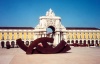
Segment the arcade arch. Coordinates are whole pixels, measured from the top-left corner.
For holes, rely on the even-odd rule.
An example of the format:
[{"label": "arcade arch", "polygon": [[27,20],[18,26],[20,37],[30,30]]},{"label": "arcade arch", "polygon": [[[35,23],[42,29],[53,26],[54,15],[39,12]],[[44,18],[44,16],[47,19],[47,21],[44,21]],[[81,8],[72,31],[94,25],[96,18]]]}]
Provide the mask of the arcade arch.
[{"label": "arcade arch", "polygon": [[54,38],[55,32],[55,28],[53,26],[49,26],[46,31],[47,31],[47,37],[51,37]]}]

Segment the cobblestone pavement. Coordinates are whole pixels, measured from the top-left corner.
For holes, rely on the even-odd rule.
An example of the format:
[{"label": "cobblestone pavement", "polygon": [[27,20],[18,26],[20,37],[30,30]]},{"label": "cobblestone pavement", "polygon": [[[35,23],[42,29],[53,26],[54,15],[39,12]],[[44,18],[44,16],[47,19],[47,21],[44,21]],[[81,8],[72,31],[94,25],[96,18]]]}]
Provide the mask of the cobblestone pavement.
[{"label": "cobblestone pavement", "polygon": [[27,55],[24,51],[19,48],[13,48],[9,49],[3,48],[4,49],[0,48],[0,64],[100,64],[100,47],[71,47],[72,49],[66,53],[54,54],[37,54]]}]

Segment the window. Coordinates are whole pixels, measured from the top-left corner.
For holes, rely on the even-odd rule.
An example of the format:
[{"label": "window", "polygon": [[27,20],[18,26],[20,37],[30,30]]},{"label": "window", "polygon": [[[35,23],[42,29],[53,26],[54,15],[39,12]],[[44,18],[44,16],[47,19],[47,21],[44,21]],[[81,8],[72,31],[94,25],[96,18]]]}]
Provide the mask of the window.
[{"label": "window", "polygon": [[27,34],[28,36],[28,31]]},{"label": "window", "polygon": [[92,35],[92,40],[93,38],[93,33]]},{"label": "window", "polygon": [[9,36],[7,34],[7,40],[9,40]]},{"label": "window", "polygon": [[22,40],[24,40],[24,33],[22,31]]},{"label": "window", "polygon": [[14,40],[14,35],[12,35],[12,40]]},{"label": "window", "polygon": [[2,36],[2,40],[4,40],[4,36]]},{"label": "window", "polygon": [[14,34],[14,32],[11,33]]},{"label": "window", "polygon": [[72,34],[72,39],[74,39],[73,36]]},{"label": "window", "polygon": [[89,37],[89,33],[88,35],[88,39],[91,39]]},{"label": "window", "polygon": [[70,39],[69,36],[68,34],[68,39]]},{"label": "window", "polygon": [[76,39],[78,39],[78,38],[76,34]]},{"label": "window", "polygon": [[17,38],[19,38],[19,33],[17,31]]},{"label": "window", "polygon": [[9,34],[9,32],[6,33]]},{"label": "window", "polygon": [[28,40],[28,36],[27,35],[26,40]]},{"label": "window", "polygon": [[4,35],[4,32],[2,32],[2,35]]}]

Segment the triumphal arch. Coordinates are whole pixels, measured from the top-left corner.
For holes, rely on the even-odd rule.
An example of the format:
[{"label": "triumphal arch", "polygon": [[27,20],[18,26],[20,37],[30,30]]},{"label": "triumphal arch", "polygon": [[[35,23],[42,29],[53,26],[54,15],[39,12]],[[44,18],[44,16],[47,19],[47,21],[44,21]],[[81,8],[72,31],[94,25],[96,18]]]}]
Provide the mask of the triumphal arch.
[{"label": "triumphal arch", "polygon": [[[36,39],[42,37],[53,37],[54,39],[54,45],[57,45],[61,40],[66,38],[66,31],[65,33],[66,29],[61,23],[61,17],[55,15],[55,14],[50,7],[49,11],[47,11],[45,16],[42,16],[38,19],[40,20],[38,25],[35,27],[34,31],[35,37],[34,38]],[[51,33],[47,33],[47,28],[51,28],[52,30],[52,32]]]}]

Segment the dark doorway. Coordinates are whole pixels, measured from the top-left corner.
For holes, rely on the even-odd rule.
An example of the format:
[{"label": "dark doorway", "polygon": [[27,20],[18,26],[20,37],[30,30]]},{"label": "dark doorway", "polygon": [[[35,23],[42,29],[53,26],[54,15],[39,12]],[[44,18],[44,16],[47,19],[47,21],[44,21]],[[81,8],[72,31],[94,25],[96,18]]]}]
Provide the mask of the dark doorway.
[{"label": "dark doorway", "polygon": [[4,48],[4,46],[5,42],[3,40],[1,43],[2,48]]},{"label": "dark doorway", "polygon": [[86,40],[82,41],[84,42],[83,45],[84,46],[89,46],[86,44]]},{"label": "dark doorway", "polygon": [[82,40],[80,40],[79,44],[82,45]]},{"label": "dark doorway", "polygon": [[30,45],[29,44],[29,41],[26,41],[26,46]]},{"label": "dark doorway", "polygon": [[68,40],[67,43],[70,43],[70,40]]},{"label": "dark doorway", "polygon": [[32,42],[34,41],[30,41],[30,45]]},{"label": "dark doorway", "polygon": [[94,46],[94,40],[91,41],[91,46]]},{"label": "dark doorway", "polygon": [[77,39],[75,43],[79,44],[78,43],[78,41]]},{"label": "dark doorway", "polygon": [[90,47],[90,40],[88,40],[88,44]]},{"label": "dark doorway", "polygon": [[53,26],[49,26],[46,30],[47,30],[47,37],[50,37],[51,34],[51,37],[54,37],[55,33],[55,28]]},{"label": "dark doorway", "polygon": [[6,43],[6,48],[9,49],[10,49],[11,45],[10,47],[10,42],[8,40]]},{"label": "dark doorway", "polygon": [[13,40],[11,43],[12,48],[14,48],[15,44],[15,42]]},{"label": "dark doorway", "polygon": [[74,40],[72,40],[71,43],[74,44]]},{"label": "dark doorway", "polygon": [[96,46],[99,46],[98,40],[96,40]]}]

